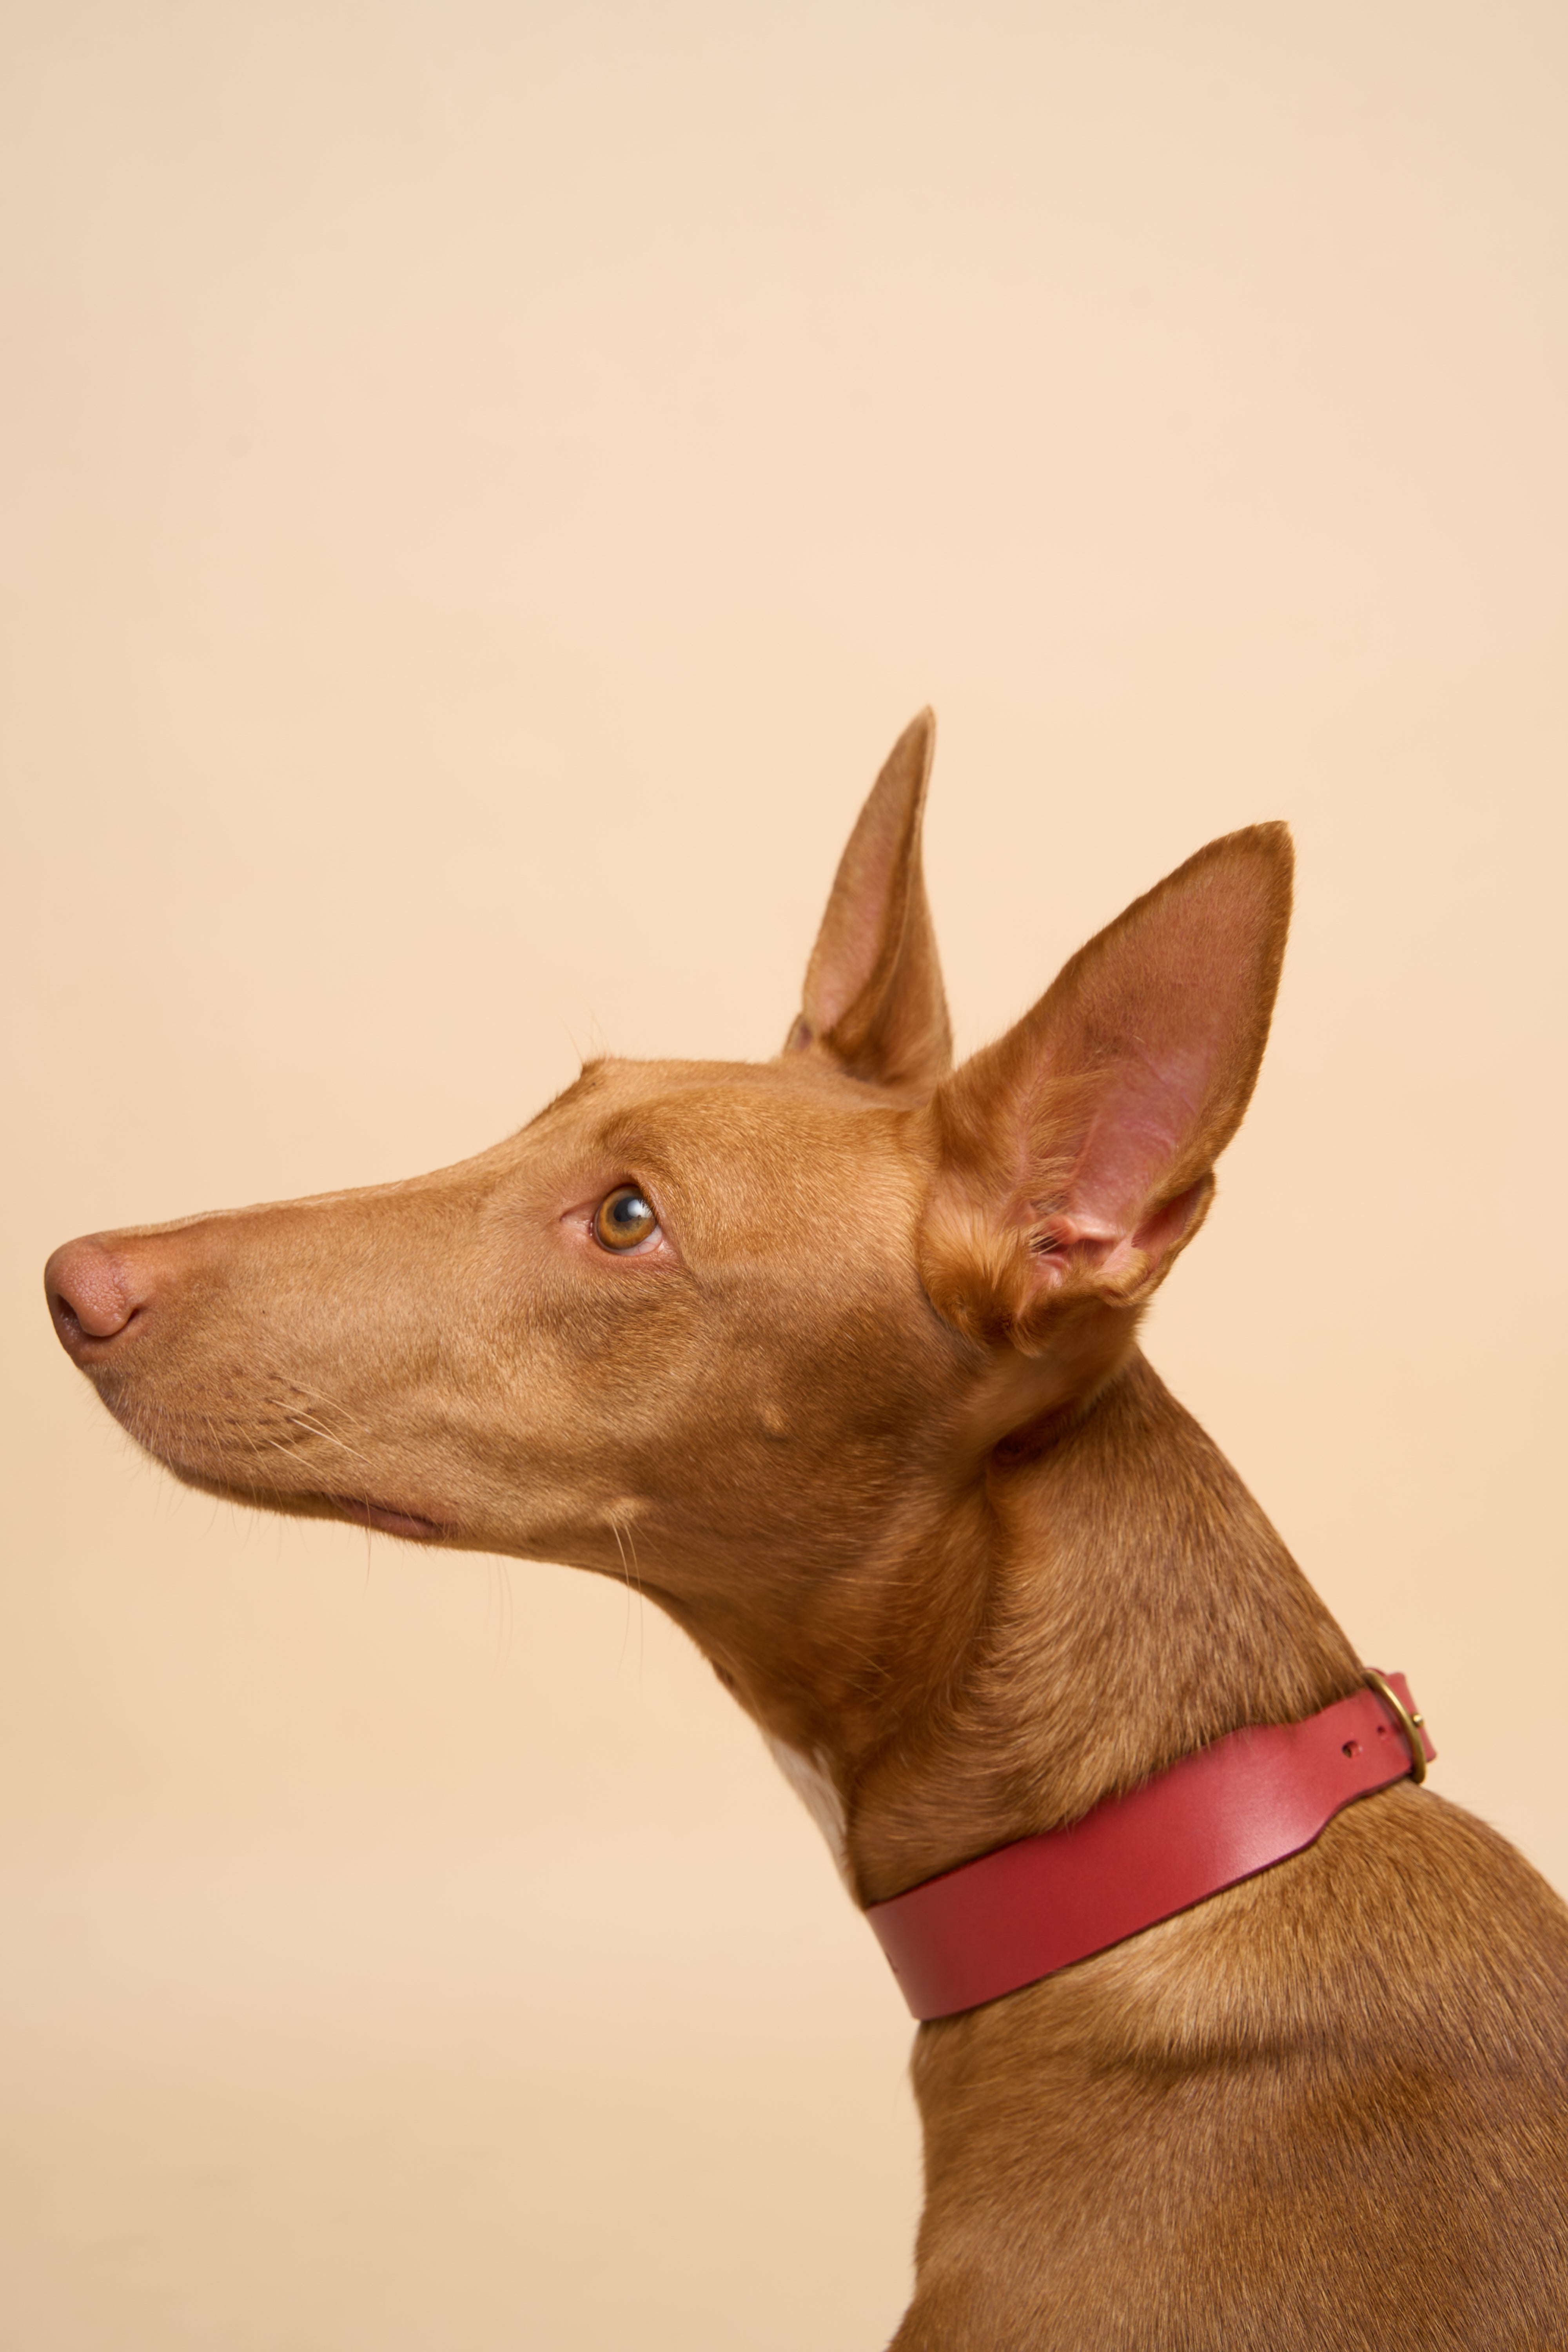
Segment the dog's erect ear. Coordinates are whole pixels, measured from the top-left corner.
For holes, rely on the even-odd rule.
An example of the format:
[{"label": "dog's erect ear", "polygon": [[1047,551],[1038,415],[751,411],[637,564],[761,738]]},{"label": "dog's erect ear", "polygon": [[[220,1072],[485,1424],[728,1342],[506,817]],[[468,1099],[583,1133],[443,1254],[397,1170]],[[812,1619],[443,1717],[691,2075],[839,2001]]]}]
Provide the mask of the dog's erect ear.
[{"label": "dog's erect ear", "polygon": [[845,850],[807,971],[801,1010],[784,1049],[826,1055],[855,1077],[928,1093],[952,1068],[951,1032],[921,866],[921,824],[935,737],[935,716],[926,709],[903,731],[879,776]]},{"label": "dog's erect ear", "polygon": [[1086,1295],[1132,1307],[1147,1297],[1202,1219],[1213,1190],[1213,1164],[1239,1125],[1256,1080],[1268,1029],[1289,923],[1292,856],[1288,828],[1279,823],[1249,828],[1210,843],[1070,959],[1047,994],[1008,1034],[968,1061],[938,1092],[931,1106],[940,1163],[922,1240],[922,1276],[938,1310],[973,1336],[1007,1337],[1027,1351],[1040,1340],[1056,1302]]}]

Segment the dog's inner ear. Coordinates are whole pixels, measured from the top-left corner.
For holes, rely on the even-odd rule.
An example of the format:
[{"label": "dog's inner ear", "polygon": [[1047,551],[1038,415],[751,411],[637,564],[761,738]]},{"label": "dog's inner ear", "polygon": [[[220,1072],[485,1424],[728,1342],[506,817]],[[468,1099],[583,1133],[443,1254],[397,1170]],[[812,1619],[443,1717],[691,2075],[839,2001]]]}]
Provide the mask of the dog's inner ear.
[{"label": "dog's inner ear", "polygon": [[1268,1034],[1289,918],[1291,851],[1286,826],[1267,824],[1215,840],[1133,905],[1070,960],[1045,996],[1005,1036],[971,1059],[939,1089],[931,1107],[940,1162],[922,1239],[922,1276],[938,1311],[976,1336],[1008,1337],[1027,1350],[1041,1341],[1053,1306],[1070,1296],[1097,1295],[1109,1303],[1133,1305],[1147,1297],[1200,1222],[1213,1190],[1213,1164],[1237,1128],[1253,1089]]},{"label": "dog's inner ear", "polygon": [[928,709],[900,737],[871,791],[842,858],[805,978],[801,1010],[784,1048],[826,1055],[855,1077],[928,1094],[952,1068],[951,1032],[921,866],[921,825],[934,743],[935,718]]}]

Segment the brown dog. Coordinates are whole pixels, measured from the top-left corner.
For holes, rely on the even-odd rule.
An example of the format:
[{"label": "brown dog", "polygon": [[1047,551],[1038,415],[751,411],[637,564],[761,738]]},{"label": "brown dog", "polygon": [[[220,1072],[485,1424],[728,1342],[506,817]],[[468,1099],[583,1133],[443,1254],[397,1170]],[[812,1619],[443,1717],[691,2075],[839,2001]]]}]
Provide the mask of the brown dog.
[{"label": "brown dog", "polygon": [[[516,1138],[461,1166],[401,1184],[76,1241],[51,1258],[46,1280],[59,1338],[122,1424],[188,1484],[268,1508],[355,1518],[407,1537],[620,1573],[625,1556],[760,1725],[828,1832],[856,1899],[868,1906],[1009,1843],[1071,1822],[1244,1726],[1296,1724],[1363,1688],[1357,1658],[1235,1475],[1138,1352],[1141,1309],[1204,1217],[1263,1054],[1289,917],[1290,847],[1280,825],[1212,843],[1082,950],[1015,1030],[955,1072],[918,848],[933,729],[925,715],[899,741],[842,861],[786,1049],[766,1066],[597,1062]],[[1342,1811],[1307,1850],[1074,1966],[921,2030],[915,2060],[929,2188],[903,2350],[1533,2347],[1568,2346],[1568,1912],[1517,1853],[1481,1824],[1405,1780]]]}]

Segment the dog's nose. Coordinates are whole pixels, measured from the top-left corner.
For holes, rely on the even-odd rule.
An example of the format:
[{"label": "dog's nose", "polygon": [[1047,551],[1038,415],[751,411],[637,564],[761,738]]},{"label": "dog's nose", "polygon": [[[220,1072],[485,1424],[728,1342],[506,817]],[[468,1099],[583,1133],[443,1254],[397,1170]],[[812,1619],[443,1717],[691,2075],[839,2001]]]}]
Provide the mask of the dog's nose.
[{"label": "dog's nose", "polygon": [[132,1260],[108,1248],[94,1235],[68,1242],[51,1255],[45,1268],[46,1293],[58,1336],[68,1353],[79,1362],[88,1346],[110,1340],[125,1329],[147,1302],[148,1284],[138,1280]]}]

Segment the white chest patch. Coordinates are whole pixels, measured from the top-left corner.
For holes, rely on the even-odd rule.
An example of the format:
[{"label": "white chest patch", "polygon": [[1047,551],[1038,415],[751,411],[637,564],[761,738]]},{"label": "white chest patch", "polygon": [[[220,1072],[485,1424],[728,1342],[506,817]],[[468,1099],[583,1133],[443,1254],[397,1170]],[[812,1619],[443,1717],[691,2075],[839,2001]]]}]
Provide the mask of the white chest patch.
[{"label": "white chest patch", "polygon": [[836,1865],[847,1886],[849,1883],[846,1842],[847,1820],[843,1801],[821,1757],[808,1757],[776,1738],[764,1733],[765,1740],[781,1769],[824,1834]]}]

